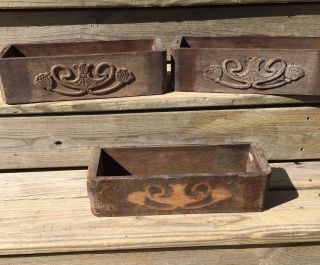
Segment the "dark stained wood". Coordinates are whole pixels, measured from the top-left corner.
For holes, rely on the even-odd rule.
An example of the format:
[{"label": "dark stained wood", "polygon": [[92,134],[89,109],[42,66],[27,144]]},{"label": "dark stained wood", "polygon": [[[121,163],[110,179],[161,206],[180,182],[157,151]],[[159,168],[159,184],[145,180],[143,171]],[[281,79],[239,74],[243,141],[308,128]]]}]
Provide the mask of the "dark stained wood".
[{"label": "dark stained wood", "polygon": [[99,41],[52,43],[24,44],[7,45],[0,54],[0,73],[3,89],[2,94],[7,104],[12,104],[51,101],[83,99],[150,95],[164,93],[166,86],[166,53],[159,39],[145,39],[141,40]]},{"label": "dark stained wood", "polygon": [[176,91],[216,92],[237,93],[250,93],[273,94],[296,95],[320,95],[319,82],[319,63],[320,38],[287,37],[178,37],[174,45],[172,51],[174,60],[175,78],[174,86]]},{"label": "dark stained wood", "polygon": [[137,147],[103,148],[95,150],[88,171],[88,192],[91,202],[92,212],[98,216],[130,216],[185,213],[236,212],[259,211],[263,210],[267,186],[271,170],[260,148],[256,144],[244,143],[224,144],[162,147]]}]

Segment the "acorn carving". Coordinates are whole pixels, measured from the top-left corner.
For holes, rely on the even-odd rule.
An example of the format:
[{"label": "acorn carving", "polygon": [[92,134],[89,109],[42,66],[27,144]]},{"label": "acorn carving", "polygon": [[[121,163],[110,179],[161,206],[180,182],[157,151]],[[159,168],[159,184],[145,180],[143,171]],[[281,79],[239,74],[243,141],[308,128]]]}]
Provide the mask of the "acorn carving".
[{"label": "acorn carving", "polygon": [[134,74],[132,72],[125,68],[120,68],[116,70],[115,76],[116,80],[122,84],[125,84],[129,82],[134,79]]},{"label": "acorn carving", "polygon": [[222,70],[221,66],[217,65],[211,65],[211,66],[205,69],[203,75],[206,77],[215,81],[219,81],[222,75]]},{"label": "acorn carving", "polygon": [[51,74],[47,73],[41,73],[35,77],[34,84],[40,88],[45,89],[49,91],[51,91],[53,88],[53,80]]},{"label": "acorn carving", "polygon": [[304,77],[305,74],[303,69],[298,66],[294,64],[289,64],[291,65],[288,65],[285,71],[285,80],[288,82],[295,81],[303,77]]}]

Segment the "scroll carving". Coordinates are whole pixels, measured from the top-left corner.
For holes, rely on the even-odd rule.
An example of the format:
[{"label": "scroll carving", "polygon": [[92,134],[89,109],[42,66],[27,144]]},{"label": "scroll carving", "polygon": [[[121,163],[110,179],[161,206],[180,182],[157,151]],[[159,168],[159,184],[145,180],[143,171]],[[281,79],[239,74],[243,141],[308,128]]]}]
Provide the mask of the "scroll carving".
[{"label": "scroll carving", "polygon": [[[65,65],[53,65],[50,73],[47,72],[38,74],[34,80],[34,84],[40,88],[67,96],[83,96],[88,94],[95,95],[101,95],[110,93],[124,86],[129,84],[135,80],[134,74],[126,68],[117,68],[111,64],[106,62],[102,62],[95,67],[91,64],[79,63],[81,64],[75,64],[70,67]],[[59,87],[57,86],[67,88],[65,89],[57,88]]]},{"label": "scroll carving", "polygon": [[145,207],[150,209],[163,211],[181,209],[198,209],[206,207],[217,203],[225,200],[231,197],[231,193],[227,190],[222,188],[218,189],[213,189],[209,182],[200,182],[188,188],[188,184],[171,184],[166,186],[162,185],[150,185],[146,187],[144,191],[140,191],[134,192],[128,195],[128,201],[134,204]]},{"label": "scroll carving", "polygon": [[223,61],[221,65],[212,65],[204,69],[203,74],[206,77],[224,86],[236,89],[245,89],[254,88],[260,90],[272,89],[275,88],[280,87],[304,77],[306,72],[299,66],[294,64],[288,64],[283,58],[274,58],[267,61],[265,59],[258,57],[250,57],[244,59],[243,63],[236,59],[227,59]]}]

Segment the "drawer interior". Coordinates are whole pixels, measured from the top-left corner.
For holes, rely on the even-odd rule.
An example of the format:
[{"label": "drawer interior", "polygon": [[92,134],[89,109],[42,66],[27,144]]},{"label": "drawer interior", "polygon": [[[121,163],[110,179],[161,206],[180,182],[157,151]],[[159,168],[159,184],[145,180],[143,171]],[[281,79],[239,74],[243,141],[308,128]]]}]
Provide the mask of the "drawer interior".
[{"label": "drawer interior", "polygon": [[6,51],[2,54],[1,58],[29,57],[59,56],[64,55],[66,56],[71,55],[103,54],[110,53],[133,52],[142,52],[159,50],[155,39],[144,39],[142,40],[134,40],[100,41],[95,41],[75,42],[53,43],[24,44],[14,44],[8,47]]},{"label": "drawer interior", "polygon": [[166,175],[189,174],[209,174],[240,173],[253,172],[261,170],[255,154],[250,144],[238,144],[234,145],[193,146],[169,147],[127,148],[102,149],[99,164],[98,176],[123,176],[138,175],[149,176]]},{"label": "drawer interior", "polygon": [[320,49],[320,38],[314,37],[183,37],[180,39],[179,46],[181,48],[210,48],[239,49]]}]

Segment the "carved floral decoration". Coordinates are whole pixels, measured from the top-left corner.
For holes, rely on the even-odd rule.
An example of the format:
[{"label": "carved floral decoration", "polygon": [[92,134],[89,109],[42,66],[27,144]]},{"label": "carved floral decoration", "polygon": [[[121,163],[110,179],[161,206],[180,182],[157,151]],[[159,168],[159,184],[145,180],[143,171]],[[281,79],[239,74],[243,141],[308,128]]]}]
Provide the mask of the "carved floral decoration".
[{"label": "carved floral decoration", "polygon": [[250,57],[244,59],[243,63],[236,59],[227,59],[223,61],[221,65],[212,65],[204,69],[203,74],[206,77],[224,86],[237,89],[246,89],[253,88],[261,90],[276,88],[287,84],[297,80],[305,76],[305,72],[300,66],[293,64],[288,64],[283,58],[274,58],[267,61],[265,59],[258,57]]},{"label": "carved floral decoration", "polygon": [[[124,86],[129,84],[135,80],[134,74],[126,68],[120,68],[116,69],[116,67],[110,63],[102,62],[95,67],[91,64],[80,63],[72,65],[71,67],[63,65],[53,65],[50,73],[47,72],[38,74],[34,80],[34,84],[40,88],[67,96],[81,96],[89,94],[94,95],[100,95],[112,92]],[[61,89],[57,86],[68,88],[69,89]]]},{"label": "carved floral decoration", "polygon": [[144,191],[140,191],[134,192],[128,195],[128,201],[134,204],[155,210],[163,210],[163,211],[179,209],[197,209],[207,207],[230,198],[232,195],[228,190],[221,188],[217,189],[213,189],[210,183],[206,182],[202,182],[194,185],[190,187],[185,183],[178,184],[160,185],[150,185],[146,187]]}]

